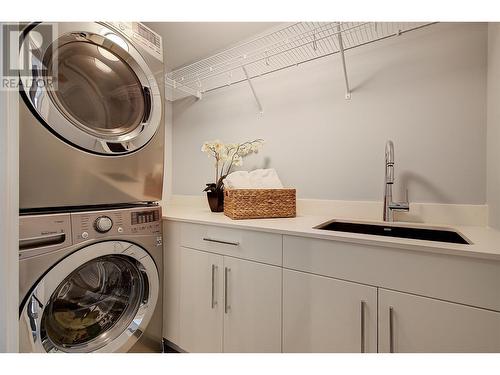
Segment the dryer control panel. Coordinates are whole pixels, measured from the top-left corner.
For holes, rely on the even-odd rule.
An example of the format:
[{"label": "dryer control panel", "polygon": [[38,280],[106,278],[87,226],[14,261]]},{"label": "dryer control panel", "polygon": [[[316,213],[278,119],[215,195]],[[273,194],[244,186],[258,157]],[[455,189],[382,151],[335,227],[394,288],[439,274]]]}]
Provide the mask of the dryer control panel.
[{"label": "dryer control panel", "polygon": [[108,237],[119,238],[120,236],[133,235],[161,235],[161,207],[138,207],[138,208],[104,211],[99,211],[72,213],[71,216],[74,242],[77,243],[93,239],[100,239]]}]

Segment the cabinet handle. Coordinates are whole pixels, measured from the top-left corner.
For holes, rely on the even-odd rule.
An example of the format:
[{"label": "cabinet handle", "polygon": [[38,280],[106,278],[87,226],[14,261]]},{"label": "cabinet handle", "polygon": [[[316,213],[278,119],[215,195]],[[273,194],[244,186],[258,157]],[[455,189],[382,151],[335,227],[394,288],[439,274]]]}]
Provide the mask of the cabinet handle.
[{"label": "cabinet handle", "polygon": [[212,284],[211,285],[211,308],[214,309],[217,304],[217,302],[215,299],[215,273],[217,269],[217,266],[213,264],[212,263],[211,280]]},{"label": "cabinet handle", "polygon": [[360,351],[361,353],[365,353],[365,301],[362,300],[360,304],[360,315],[361,333],[361,337]]},{"label": "cabinet handle", "polygon": [[394,353],[394,310],[392,306],[390,306],[389,309],[389,339],[390,353]]},{"label": "cabinet handle", "polygon": [[227,241],[215,239],[209,238],[203,238],[203,241],[218,243],[223,244],[235,246],[239,246],[240,243],[238,242]]},{"label": "cabinet handle", "polygon": [[228,273],[230,272],[230,268],[226,267],[225,266],[224,289],[224,312],[227,314],[229,310],[230,307],[228,303]]}]

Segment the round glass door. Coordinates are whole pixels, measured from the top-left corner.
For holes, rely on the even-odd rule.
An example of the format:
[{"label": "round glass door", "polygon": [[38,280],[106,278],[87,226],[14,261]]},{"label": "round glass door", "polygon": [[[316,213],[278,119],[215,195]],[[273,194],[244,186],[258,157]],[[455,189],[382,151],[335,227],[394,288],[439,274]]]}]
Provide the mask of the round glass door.
[{"label": "round glass door", "polygon": [[31,25],[27,32],[23,33],[22,51],[28,51],[26,65],[32,68],[26,73],[29,77],[21,83],[21,96],[38,121],[53,134],[68,144],[81,150],[95,154],[112,156],[131,153],[140,150],[153,138],[162,124],[163,108],[163,98],[160,90],[164,87],[157,80],[164,68],[153,62],[146,61],[134,43],[118,32],[98,23],[63,23],[58,25],[57,32],[52,41],[40,48],[28,48],[36,43],[37,28],[42,24]]},{"label": "round glass door", "polygon": [[[137,76],[127,63],[119,56],[107,48],[87,42],[75,41],[58,47],[45,65],[50,68],[57,67],[58,89],[49,93],[58,107],[73,124],[88,132],[99,137],[127,134],[139,126],[145,116],[146,99],[143,94],[143,88]],[[52,69],[48,69],[47,74],[50,78],[53,74]]]},{"label": "round glass door", "polygon": [[134,259],[120,255],[106,255],[87,262],[71,273],[52,294],[47,305],[44,310],[41,322],[41,330],[42,342],[45,347],[55,347],[62,351],[80,351],[83,347],[88,351],[93,351],[102,347],[120,335],[132,321],[144,299],[147,298],[148,280],[144,273],[140,269]]}]

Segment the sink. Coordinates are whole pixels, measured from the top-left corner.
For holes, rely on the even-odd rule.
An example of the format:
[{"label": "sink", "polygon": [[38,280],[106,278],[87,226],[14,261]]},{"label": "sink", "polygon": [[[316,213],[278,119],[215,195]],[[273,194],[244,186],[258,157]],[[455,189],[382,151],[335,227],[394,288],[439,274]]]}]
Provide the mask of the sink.
[{"label": "sink", "polygon": [[344,232],[364,234],[392,237],[404,238],[460,244],[470,244],[470,242],[457,232],[450,229],[445,229],[413,227],[393,225],[389,224],[383,224],[352,222],[334,220],[319,225],[313,229]]}]

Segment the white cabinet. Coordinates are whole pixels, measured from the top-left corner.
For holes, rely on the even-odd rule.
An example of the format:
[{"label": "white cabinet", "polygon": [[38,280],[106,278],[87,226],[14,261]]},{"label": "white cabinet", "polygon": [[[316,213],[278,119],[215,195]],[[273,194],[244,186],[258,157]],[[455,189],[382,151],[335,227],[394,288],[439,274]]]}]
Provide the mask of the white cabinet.
[{"label": "white cabinet", "polygon": [[500,313],[439,300],[397,292],[379,289],[379,352],[500,352]]},{"label": "white cabinet", "polygon": [[[282,235],[276,234],[165,220],[164,233],[164,336],[174,348],[191,352],[281,352],[282,274]],[[225,292],[227,292],[227,309],[225,309]],[[225,278],[225,268],[229,277]]]},{"label": "white cabinet", "polygon": [[377,352],[377,288],[291,270],[283,270],[283,352]]},{"label": "white cabinet", "polygon": [[497,287],[500,282],[500,262],[459,256],[343,242],[191,223],[167,222],[164,228],[165,243],[164,272],[164,337],[171,343],[188,352],[343,352],[423,352],[500,352],[500,311],[500,295]]},{"label": "white cabinet", "polygon": [[224,256],[224,268],[226,276],[225,280],[226,294],[224,320],[224,352],[281,352],[281,321],[282,309],[281,304],[282,268]]},{"label": "white cabinet", "polygon": [[180,276],[180,324],[178,346],[188,352],[281,352],[281,306],[282,268],[264,264],[181,247]]},{"label": "white cabinet", "polygon": [[184,248],[181,248],[181,263],[180,272],[181,276],[180,289],[180,336],[178,345],[184,350],[191,352],[222,352],[223,348],[222,338],[223,326],[222,316],[223,306],[223,256]]}]

